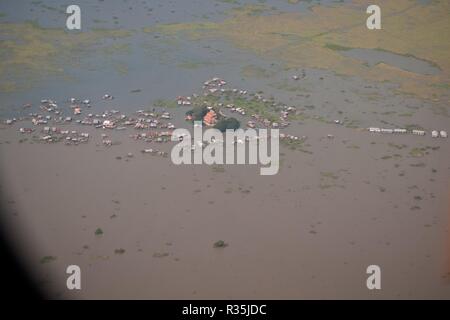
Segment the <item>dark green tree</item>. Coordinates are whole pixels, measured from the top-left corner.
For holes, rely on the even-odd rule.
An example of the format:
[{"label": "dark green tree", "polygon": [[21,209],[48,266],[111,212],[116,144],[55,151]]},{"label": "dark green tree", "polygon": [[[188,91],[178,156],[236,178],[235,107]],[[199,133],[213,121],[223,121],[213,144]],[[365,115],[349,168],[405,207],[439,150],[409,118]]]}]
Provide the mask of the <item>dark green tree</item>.
[{"label": "dark green tree", "polygon": [[209,109],[205,106],[196,106],[198,107],[194,107],[193,109],[186,112],[186,115],[192,115],[194,121],[202,121],[204,116],[208,113]]},{"label": "dark green tree", "polygon": [[237,119],[230,117],[232,118],[226,118],[219,121],[217,123],[215,126],[215,128],[216,128],[222,132],[224,132],[228,129],[232,129],[235,130],[239,128],[240,127],[240,123]]}]

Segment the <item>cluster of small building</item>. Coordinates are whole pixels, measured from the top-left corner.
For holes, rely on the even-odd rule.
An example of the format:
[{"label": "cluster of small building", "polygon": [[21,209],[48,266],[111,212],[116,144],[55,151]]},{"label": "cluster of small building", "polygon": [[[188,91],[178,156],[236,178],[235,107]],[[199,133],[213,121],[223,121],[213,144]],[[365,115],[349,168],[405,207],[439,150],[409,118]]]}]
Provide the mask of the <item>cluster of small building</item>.
[{"label": "cluster of small building", "polygon": [[289,123],[285,121],[275,122],[277,121],[271,121],[257,114],[253,114],[251,117],[253,118],[247,122],[247,126],[251,128],[257,127],[256,126],[257,122],[258,123],[265,127],[270,128],[278,129],[279,128],[283,128],[288,127]]},{"label": "cluster of small building", "polygon": [[[63,141],[67,144],[75,145],[88,142],[90,134],[82,132],[63,130],[57,127],[46,126],[50,123],[55,124],[68,124],[74,122],[84,125],[89,125],[99,129],[108,129],[123,130],[130,126],[136,129],[167,129],[170,131],[152,132],[134,135],[136,139],[146,139],[146,141],[165,142],[170,140],[171,132],[175,127],[172,123],[165,121],[171,119],[171,114],[168,112],[156,113],[158,112],[149,112],[141,110],[137,111],[138,117],[129,117],[116,110],[106,111],[102,113],[98,114],[89,113],[83,118],[74,119],[70,116],[62,117],[57,105],[53,100],[47,99],[42,99],[40,109],[46,112],[55,114],[60,116],[46,115],[35,113],[30,113],[28,117],[7,119],[4,123],[11,125],[18,121],[30,121],[35,126],[44,126],[40,131],[41,135],[38,137],[33,137],[45,142],[59,142]],[[81,115],[81,106],[85,106],[90,107],[90,100],[80,100],[70,97],[69,102],[75,116]],[[34,127],[20,127],[19,132],[23,134],[30,134],[36,131]],[[111,146],[112,142],[106,134],[102,134],[102,144],[106,146]],[[102,98],[108,100],[113,99],[112,95],[106,95]]]},{"label": "cluster of small building", "polygon": [[294,80],[300,80],[300,78],[305,78],[306,76],[306,74],[304,70],[303,69],[301,75],[293,75],[292,78]]},{"label": "cluster of small building", "polygon": [[290,124],[288,120],[288,116],[292,113],[294,113],[297,111],[295,107],[289,106],[291,107],[285,106],[284,105],[282,109],[280,112],[280,127],[285,128],[283,127],[287,127]]},{"label": "cluster of small building", "polygon": [[434,138],[438,138],[439,137],[443,138],[447,138],[448,136],[446,131],[442,130],[440,131],[434,130],[431,132],[431,136]]},{"label": "cluster of small building", "polygon": [[19,132],[23,134],[30,134],[34,132],[36,130],[32,128],[25,128],[21,127],[20,129],[19,127]]},{"label": "cluster of small building", "polygon": [[18,120],[15,118],[12,119],[6,119],[5,122],[6,125],[11,125]]},{"label": "cluster of small building", "polygon": [[42,99],[41,102],[40,109],[51,113],[53,112],[57,115],[61,114],[60,113],[60,109],[59,111],[58,106],[55,101],[54,101],[50,99]]},{"label": "cluster of small building", "polygon": [[178,105],[189,106],[192,104],[192,98],[189,96],[178,96],[176,100]]},{"label": "cluster of small building", "polygon": [[[40,109],[47,112],[54,113],[59,116],[61,113],[56,102],[54,100],[50,99],[41,99]],[[89,108],[91,107],[89,99],[79,100],[75,98],[70,98],[69,101],[71,104],[70,108],[71,107],[74,115],[79,115],[82,111],[81,107],[82,105]],[[26,107],[30,106],[32,105],[26,105],[28,106]]]},{"label": "cluster of small building", "polygon": [[81,101],[80,101],[74,98],[72,98],[70,99],[71,105],[70,107],[72,108],[73,112],[74,115],[78,115],[82,113],[82,110],[81,105],[85,105],[84,106],[89,108],[91,107],[89,98]]},{"label": "cluster of small building", "polygon": [[[409,133],[415,135],[424,136],[426,135],[426,131],[422,130],[418,130],[416,129],[408,131],[407,129],[398,129],[400,128],[392,129],[372,127],[368,128],[369,133],[370,132],[377,133],[398,134],[407,134]],[[437,137],[447,138],[447,132],[443,130],[439,131],[435,130],[434,129],[430,135],[434,138],[439,138]]]},{"label": "cluster of small building", "polygon": [[147,119],[143,120],[142,119],[138,119],[135,124],[134,127],[136,129],[143,129],[154,128],[175,129],[175,125],[169,122],[170,123],[163,123],[155,119],[156,120],[151,120]]},{"label": "cluster of small building", "polygon": [[144,154],[149,154],[163,157],[167,157],[168,155],[168,153],[164,151],[159,150],[151,148],[147,149],[143,149],[141,152]]},{"label": "cluster of small building", "polygon": [[203,87],[203,88],[211,93],[215,93],[218,90],[225,85],[226,85],[226,81],[217,77],[212,78],[204,82]]},{"label": "cluster of small building", "polygon": [[47,124],[50,119],[51,121],[51,117],[49,116],[36,115],[31,120],[31,122],[35,125],[42,125]]},{"label": "cluster of small building", "polygon": [[89,134],[87,133],[82,133],[84,132],[79,133],[76,131],[70,131],[70,134],[68,130],[64,131],[61,131],[61,132],[65,137],[65,144],[68,145],[77,145],[80,143],[87,143],[89,140]]},{"label": "cluster of small building", "polygon": [[113,140],[109,139],[108,135],[103,133],[101,136],[102,138],[102,144],[107,147],[113,146],[112,145],[112,141]]},{"label": "cluster of small building", "polygon": [[[66,145],[73,144],[77,145],[80,143],[87,143],[89,139],[89,134],[84,132],[79,132],[75,130],[62,130],[56,127],[51,127],[45,126],[41,131],[41,135],[39,138],[40,141],[43,141],[48,143],[57,142],[64,140]],[[23,134],[30,134],[36,130],[32,128],[28,128],[20,127],[19,132]]]},{"label": "cluster of small building", "polygon": [[141,140],[147,142],[159,142],[157,143],[169,142],[172,135],[172,131],[149,131],[151,132],[143,133],[139,133],[131,135],[129,137],[135,140]]},{"label": "cluster of small building", "polygon": [[[153,113],[141,111],[137,112],[141,117],[134,119],[135,118],[130,118],[116,110],[112,110],[110,111],[106,111],[101,114],[93,114],[91,113],[82,119],[78,119],[74,122],[84,125],[90,125],[96,128],[113,129],[121,130],[126,129],[126,126],[134,126],[135,129],[160,128],[174,129],[175,127],[171,122],[167,123],[161,120],[168,120],[172,118],[169,112],[164,112],[160,115]],[[31,122],[36,126],[41,125],[46,125],[50,120],[54,123],[69,123],[73,121],[73,117],[53,117],[49,115],[45,115],[30,113]],[[9,119],[4,122],[7,124],[13,124],[17,119]]]},{"label": "cluster of small building", "polygon": [[[370,132],[379,133],[391,133],[404,134],[408,133],[408,130],[406,129],[389,129],[373,127],[368,128],[369,133]],[[425,131],[417,130],[413,130],[413,134],[420,135],[425,135]]]},{"label": "cluster of small building", "polygon": [[[133,139],[148,142],[167,142],[171,140],[172,133],[175,126],[166,120],[171,120],[171,115],[168,111],[160,113],[141,110],[136,111],[137,117],[131,117],[121,114],[118,110],[105,111],[99,114],[90,113],[83,117],[78,117],[82,112],[82,107],[91,108],[90,99],[79,100],[71,97],[69,101],[75,120],[70,116],[63,117],[57,103],[50,99],[44,99],[40,101],[40,109],[54,115],[46,115],[30,113],[29,118],[34,126],[46,126],[41,130],[42,134],[39,139],[46,142],[54,142],[63,141],[67,144],[76,144],[88,142],[90,134],[66,130],[47,126],[49,122],[53,124],[74,122],[85,125],[90,125],[100,129],[108,129],[123,130],[129,127],[139,130],[152,130],[129,135]],[[247,99],[255,99],[264,103],[271,103],[271,106],[279,110],[279,121],[275,115],[270,121],[267,117],[257,114],[252,114],[246,125],[250,128],[256,128],[259,123],[261,127],[272,128],[286,128],[289,124],[288,118],[290,114],[297,112],[296,108],[274,103],[273,100],[266,99],[259,93],[250,93]],[[236,95],[248,95],[247,90],[225,88],[227,82],[217,77],[203,82],[204,96],[219,93],[230,93]],[[243,107],[239,107],[231,103],[218,103],[219,110],[217,114],[212,106],[208,106],[208,111],[202,119],[204,125],[210,127],[216,125],[218,120],[218,113],[225,116],[219,109],[223,106],[232,112],[245,116],[249,112]],[[399,128],[394,129],[370,127],[368,132],[387,134],[410,134],[422,136],[426,135],[425,130],[410,130]],[[189,106],[193,104],[193,98],[200,97],[194,93],[192,96],[177,96],[176,101],[179,106]],[[280,140],[297,141],[306,139],[306,135],[301,137],[289,134],[280,133]],[[430,136],[434,138],[447,138],[447,132],[443,130],[439,131],[433,130]],[[106,134],[102,134],[102,143],[106,146],[111,146],[112,142]],[[161,155],[167,155],[162,151],[146,149],[141,152]],[[34,128],[20,128],[19,130],[22,134],[35,132]],[[11,125],[19,119],[13,118],[5,121],[6,124]],[[110,94],[106,94],[101,99],[106,100],[114,99]],[[297,80],[306,75],[294,75],[292,79]],[[187,114],[186,120],[192,120],[192,115]],[[341,124],[341,120],[335,120],[335,124]],[[204,147],[192,145],[192,151],[197,147]],[[159,132],[155,129],[167,129]],[[331,139],[332,135],[326,136]]]},{"label": "cluster of small building", "polygon": [[[287,119],[290,113],[296,111],[296,108],[294,107],[283,106],[280,114],[279,121],[272,121],[268,119],[264,118],[259,115],[252,115],[253,119],[248,121],[246,125],[251,128],[255,128],[257,123],[261,123],[263,127],[278,128],[283,128],[288,127],[289,123]],[[231,93],[235,95],[248,95],[248,90],[236,89],[237,88],[229,89],[223,87],[227,82],[217,77],[215,77],[205,82],[203,88],[208,90],[209,93],[214,93],[218,92],[223,93]],[[243,116],[247,115],[247,111],[244,107],[240,107],[233,104],[228,104],[218,103],[218,107],[224,107],[230,110],[231,112],[238,113]],[[271,101],[269,99],[265,98],[259,93],[250,93],[249,95],[254,99],[258,101],[262,101],[264,103],[268,103]],[[272,103],[272,107],[277,107],[277,103]],[[191,120],[188,115],[186,118],[187,120]]]},{"label": "cluster of small building", "polygon": [[289,134],[279,133],[281,134],[279,136],[281,140],[289,140],[293,141],[306,140],[306,138],[308,137],[304,136],[301,137]]},{"label": "cluster of small building", "polygon": [[237,107],[233,104],[228,104],[224,106],[229,109],[230,109],[231,112],[235,112],[241,114],[241,115],[245,115],[246,113],[244,109],[240,107]]}]

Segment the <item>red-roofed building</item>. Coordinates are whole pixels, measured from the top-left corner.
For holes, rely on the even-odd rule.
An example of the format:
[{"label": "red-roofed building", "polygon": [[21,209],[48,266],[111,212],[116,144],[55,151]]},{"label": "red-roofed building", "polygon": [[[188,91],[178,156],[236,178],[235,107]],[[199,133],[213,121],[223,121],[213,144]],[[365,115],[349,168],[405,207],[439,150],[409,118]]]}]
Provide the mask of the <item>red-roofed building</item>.
[{"label": "red-roofed building", "polygon": [[204,116],[203,121],[206,126],[214,126],[216,124],[217,120],[217,116],[214,110],[211,110]]}]

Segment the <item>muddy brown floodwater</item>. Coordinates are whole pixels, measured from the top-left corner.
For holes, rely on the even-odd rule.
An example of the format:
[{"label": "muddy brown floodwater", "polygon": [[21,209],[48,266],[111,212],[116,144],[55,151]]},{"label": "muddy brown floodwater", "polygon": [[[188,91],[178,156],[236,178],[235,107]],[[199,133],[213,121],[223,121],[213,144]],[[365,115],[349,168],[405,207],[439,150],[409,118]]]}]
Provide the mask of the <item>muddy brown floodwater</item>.
[{"label": "muddy brown floodwater", "polygon": [[[450,131],[448,35],[448,6],[445,1],[379,1],[383,8],[383,31],[366,33],[364,1],[241,1],[180,0],[106,1],[77,1],[83,9],[82,33],[65,32],[66,5],[57,0],[35,1],[0,1],[0,42],[5,44],[0,65],[0,198],[5,210],[0,218],[17,254],[50,297],[60,299],[310,299],[384,299],[450,298],[450,147],[448,138],[431,138],[432,129]],[[191,126],[183,120],[188,107],[176,105],[176,97],[203,93],[204,81],[214,76],[226,80],[228,89],[244,90],[251,99],[261,94],[268,104],[242,99],[239,93],[224,102],[245,108],[247,115],[232,114],[245,126],[253,113],[279,121],[280,108],[294,108],[282,133],[308,137],[303,143],[280,147],[280,172],[273,176],[260,176],[260,166],[232,165],[173,165],[171,159],[140,152],[151,147],[169,152],[174,144],[136,141],[128,136],[140,132],[130,127],[123,131],[97,129],[73,124],[85,118],[99,118],[106,109],[135,118],[137,109],[170,112],[171,121],[176,128]],[[58,129],[84,131],[90,134],[89,143],[76,146],[38,141],[45,134],[42,126],[31,124],[31,114],[37,113]],[[81,267],[81,291],[66,289],[66,267],[75,264]],[[369,133],[368,127],[420,129],[427,132],[426,136]],[[367,266],[378,265],[381,269],[381,290],[367,290]],[[58,101],[58,115],[41,108],[42,100]],[[79,116],[74,114],[71,98],[90,101],[92,108],[82,103]],[[105,132],[115,144],[107,148],[101,141]],[[32,134],[19,134],[20,126],[36,129]],[[70,126],[57,118],[73,117]],[[27,117],[25,121],[13,122],[11,118]],[[107,93],[115,99],[101,99]],[[223,108],[231,116],[231,108]]]},{"label": "muddy brown floodwater", "polygon": [[[368,132],[342,127],[307,125],[302,129],[308,132],[309,153],[281,148],[281,169],[276,176],[260,176],[258,166],[226,165],[220,168],[205,165],[174,166],[169,159],[140,153],[145,143],[130,139],[127,132],[107,131],[112,140],[122,142],[109,148],[101,146],[101,130],[87,128],[93,138],[88,144],[76,146],[22,142],[16,124],[1,129],[2,191],[9,209],[7,219],[12,227],[10,231],[29,268],[54,298],[241,299],[362,298],[449,298],[447,257],[449,170],[450,149],[446,140],[429,137],[372,135]],[[409,148],[395,150],[396,157],[386,158],[387,143],[413,145],[418,138],[434,152],[425,159],[408,158]],[[66,267],[72,264],[80,265],[82,272],[82,290],[73,293],[66,289]],[[382,268],[382,290],[374,293],[366,288],[366,267],[373,263]],[[228,246],[216,249],[213,243],[222,239]],[[335,138],[330,140],[322,134],[325,127]],[[170,142],[160,148],[170,151]],[[103,231],[103,235],[95,235],[97,227]]]}]

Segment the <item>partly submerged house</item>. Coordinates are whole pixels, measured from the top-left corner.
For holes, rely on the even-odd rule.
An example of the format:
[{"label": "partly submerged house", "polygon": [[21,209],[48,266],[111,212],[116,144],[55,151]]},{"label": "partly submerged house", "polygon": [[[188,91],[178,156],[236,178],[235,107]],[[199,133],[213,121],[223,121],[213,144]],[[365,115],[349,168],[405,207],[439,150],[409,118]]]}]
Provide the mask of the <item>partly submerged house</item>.
[{"label": "partly submerged house", "polygon": [[113,121],[109,120],[105,120],[104,122],[103,120],[103,127],[106,128],[113,129],[115,127],[115,123]]},{"label": "partly submerged house", "polygon": [[214,126],[216,124],[217,120],[217,115],[214,110],[211,110],[204,116],[203,121],[206,126]]}]

